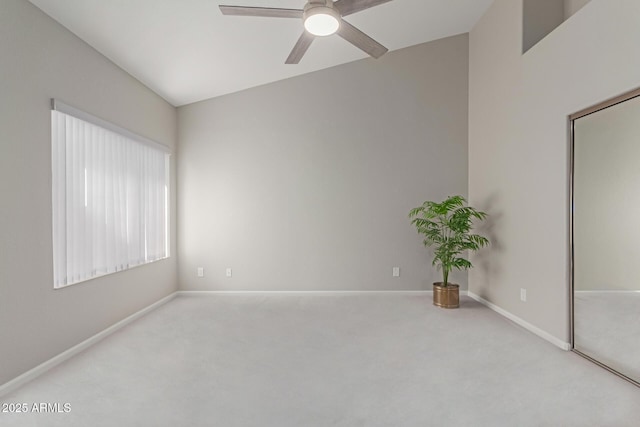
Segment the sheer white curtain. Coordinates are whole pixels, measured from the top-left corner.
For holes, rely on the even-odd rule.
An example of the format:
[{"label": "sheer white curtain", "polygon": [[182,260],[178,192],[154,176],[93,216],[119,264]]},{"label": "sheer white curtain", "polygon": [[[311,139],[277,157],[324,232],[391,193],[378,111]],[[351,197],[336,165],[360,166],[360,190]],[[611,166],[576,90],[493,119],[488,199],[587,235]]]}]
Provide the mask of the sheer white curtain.
[{"label": "sheer white curtain", "polygon": [[52,115],[52,134],[54,287],[61,287],[164,258],[168,256],[168,153],[62,112],[53,110]]}]

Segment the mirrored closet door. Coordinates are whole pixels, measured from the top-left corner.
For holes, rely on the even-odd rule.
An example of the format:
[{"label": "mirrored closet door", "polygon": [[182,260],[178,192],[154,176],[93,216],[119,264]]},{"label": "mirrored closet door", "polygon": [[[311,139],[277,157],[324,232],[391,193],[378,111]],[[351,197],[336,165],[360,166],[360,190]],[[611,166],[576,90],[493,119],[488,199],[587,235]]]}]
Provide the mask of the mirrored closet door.
[{"label": "mirrored closet door", "polygon": [[572,140],[572,200],[571,219],[573,315],[572,340],[575,351],[640,386],[640,89],[571,116]]}]

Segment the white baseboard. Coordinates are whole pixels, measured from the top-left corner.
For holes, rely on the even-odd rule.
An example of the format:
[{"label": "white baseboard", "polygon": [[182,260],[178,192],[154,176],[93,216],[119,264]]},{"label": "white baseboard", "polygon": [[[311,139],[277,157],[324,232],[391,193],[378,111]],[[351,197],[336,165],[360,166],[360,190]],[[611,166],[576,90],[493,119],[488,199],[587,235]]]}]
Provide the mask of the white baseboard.
[{"label": "white baseboard", "polygon": [[613,294],[617,295],[618,294],[640,293],[640,291],[638,290],[574,290],[575,295],[576,294],[593,294],[591,295],[603,294],[608,295]]},{"label": "white baseboard", "polygon": [[12,380],[0,385],[0,397],[13,391],[44,373],[54,367],[74,356],[120,329],[128,324],[141,317],[160,306],[168,302],[176,296],[175,292],[144,308],[111,326],[63,352],[46,361]]},{"label": "white baseboard", "polygon": [[563,350],[567,351],[571,350],[571,344],[563,341],[541,329],[531,324],[509,312],[488,301],[472,292],[468,292],[468,296],[508,319],[536,335],[544,339]]},{"label": "white baseboard", "polygon": [[[377,291],[373,290],[369,291],[286,291],[253,291],[249,290],[241,291],[224,291],[220,290],[204,291],[188,291],[184,290],[175,292],[177,295],[186,296],[207,295],[211,296],[220,295],[276,295],[321,296],[336,296],[359,295],[429,295],[434,292],[430,290],[383,290]],[[467,295],[467,290],[461,290],[459,295]]]}]

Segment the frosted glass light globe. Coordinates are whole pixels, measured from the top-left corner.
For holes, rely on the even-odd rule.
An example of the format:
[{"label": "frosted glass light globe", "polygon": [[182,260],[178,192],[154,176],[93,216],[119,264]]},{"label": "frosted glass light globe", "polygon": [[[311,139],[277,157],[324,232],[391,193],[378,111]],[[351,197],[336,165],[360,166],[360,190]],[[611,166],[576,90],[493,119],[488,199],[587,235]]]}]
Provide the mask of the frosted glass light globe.
[{"label": "frosted glass light globe", "polygon": [[334,10],[328,7],[319,7],[310,10],[304,20],[304,28],[310,33],[316,36],[326,36],[331,35],[338,31],[340,24],[338,19]]}]

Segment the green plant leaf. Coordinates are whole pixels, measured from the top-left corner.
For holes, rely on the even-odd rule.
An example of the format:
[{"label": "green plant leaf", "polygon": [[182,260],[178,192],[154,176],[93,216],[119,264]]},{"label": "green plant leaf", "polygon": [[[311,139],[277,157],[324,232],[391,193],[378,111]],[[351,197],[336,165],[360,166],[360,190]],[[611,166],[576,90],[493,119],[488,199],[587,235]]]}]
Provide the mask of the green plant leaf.
[{"label": "green plant leaf", "polygon": [[461,196],[452,196],[439,203],[431,201],[426,201],[420,206],[411,210],[409,214],[412,223],[420,234],[424,236],[423,244],[428,247],[433,247],[433,259],[432,264],[443,272],[443,281],[446,285],[449,272],[453,269],[465,270],[473,267],[467,259],[459,256],[467,251],[475,251],[490,244],[488,239],[481,235],[471,233],[475,220],[481,221],[487,218],[487,214],[466,205],[466,199]]}]

